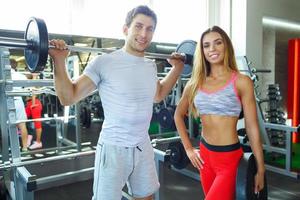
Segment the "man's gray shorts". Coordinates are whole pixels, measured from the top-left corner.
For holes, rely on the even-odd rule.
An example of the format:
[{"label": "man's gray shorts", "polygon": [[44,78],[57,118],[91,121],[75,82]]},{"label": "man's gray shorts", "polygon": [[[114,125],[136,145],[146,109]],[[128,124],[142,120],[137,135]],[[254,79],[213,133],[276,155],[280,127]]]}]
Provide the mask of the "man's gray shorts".
[{"label": "man's gray shorts", "polygon": [[142,144],[135,147],[125,147],[112,145],[104,143],[98,143],[95,159],[94,184],[93,187],[93,200],[120,200],[122,197],[122,188],[125,186],[126,182],[130,195],[136,198],[141,198],[149,196],[155,193],[159,188],[159,183],[154,160],[154,153],[153,148],[149,140],[148,140]]}]

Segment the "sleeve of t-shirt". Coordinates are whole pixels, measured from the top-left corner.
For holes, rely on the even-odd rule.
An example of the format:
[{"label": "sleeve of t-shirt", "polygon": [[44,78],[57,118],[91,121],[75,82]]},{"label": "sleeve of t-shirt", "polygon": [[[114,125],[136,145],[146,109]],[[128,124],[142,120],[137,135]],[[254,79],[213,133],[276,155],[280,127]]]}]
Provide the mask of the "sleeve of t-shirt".
[{"label": "sleeve of t-shirt", "polygon": [[98,86],[101,80],[101,60],[99,56],[98,56],[91,60],[86,67],[83,72],[83,74],[90,78],[94,83],[97,87]]}]

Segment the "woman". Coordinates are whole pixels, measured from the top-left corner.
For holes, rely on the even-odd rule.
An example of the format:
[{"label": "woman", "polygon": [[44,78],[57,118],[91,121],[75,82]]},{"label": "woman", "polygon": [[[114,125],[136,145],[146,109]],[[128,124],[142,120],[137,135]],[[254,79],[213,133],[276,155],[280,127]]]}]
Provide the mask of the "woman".
[{"label": "woman", "polygon": [[[264,186],[264,175],[265,171],[262,147],[259,132],[253,83],[249,77],[241,74],[238,71],[232,44],[228,36],[220,27],[214,26],[203,33],[195,51],[194,59],[194,63],[192,75],[185,88],[175,112],[175,123],[185,149],[190,160],[194,167],[198,168],[200,172],[202,187],[207,200],[231,200],[235,199],[235,191],[236,173],[239,161],[243,154],[243,152],[239,142],[236,128],[240,112],[243,110],[244,114],[246,129],[250,144],[258,166],[257,174],[255,176],[255,186],[254,190],[257,194]],[[194,116],[200,115],[202,126],[202,138],[200,144],[200,154],[192,145],[185,126],[184,119],[190,107]]]}]

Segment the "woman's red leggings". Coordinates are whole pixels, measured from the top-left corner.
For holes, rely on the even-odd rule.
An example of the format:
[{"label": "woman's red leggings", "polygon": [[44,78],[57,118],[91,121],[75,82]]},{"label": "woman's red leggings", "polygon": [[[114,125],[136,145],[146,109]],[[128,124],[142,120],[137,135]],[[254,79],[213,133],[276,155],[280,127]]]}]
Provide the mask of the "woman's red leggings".
[{"label": "woman's red leggings", "polygon": [[217,146],[208,144],[202,137],[200,144],[200,155],[204,162],[203,167],[200,171],[200,175],[202,187],[205,195],[205,200],[235,200],[236,176],[237,168],[240,160],[243,154],[243,151],[239,143],[223,146]]},{"label": "woman's red leggings", "polygon": [[[41,118],[42,112],[42,104],[36,97],[35,102],[35,103],[36,104],[32,105],[32,101],[31,99],[27,101],[26,107],[25,110],[28,118],[31,117],[32,119],[36,119]],[[42,128],[42,122],[40,121],[35,121],[34,124],[36,129],[38,129]]]}]

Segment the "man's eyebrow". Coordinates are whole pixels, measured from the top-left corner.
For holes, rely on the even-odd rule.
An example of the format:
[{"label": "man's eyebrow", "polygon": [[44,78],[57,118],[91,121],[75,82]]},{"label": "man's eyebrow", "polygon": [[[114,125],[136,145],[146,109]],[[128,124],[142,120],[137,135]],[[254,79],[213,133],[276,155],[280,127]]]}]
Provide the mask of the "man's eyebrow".
[{"label": "man's eyebrow", "polygon": [[[137,21],[136,23],[135,21],[135,25],[140,25],[145,26],[145,24],[141,22]],[[153,28],[154,30],[154,25],[151,25],[146,28]]]}]

